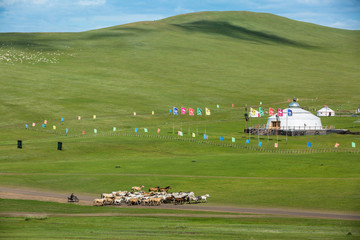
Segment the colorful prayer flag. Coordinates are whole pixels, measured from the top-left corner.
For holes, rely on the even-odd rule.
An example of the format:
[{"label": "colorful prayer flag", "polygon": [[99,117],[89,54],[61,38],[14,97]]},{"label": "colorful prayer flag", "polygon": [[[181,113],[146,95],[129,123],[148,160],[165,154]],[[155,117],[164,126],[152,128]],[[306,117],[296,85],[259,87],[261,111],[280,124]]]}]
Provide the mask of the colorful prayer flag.
[{"label": "colorful prayer flag", "polygon": [[235,142],[235,138],[233,136],[232,138],[232,142]]},{"label": "colorful prayer flag", "polygon": [[234,104],[232,104],[232,108],[234,108]]},{"label": "colorful prayer flag", "polygon": [[28,124],[25,124],[25,127],[28,128],[29,127]]},{"label": "colorful prayer flag", "polygon": [[201,108],[197,108],[197,114],[198,116],[202,116],[202,109]]},{"label": "colorful prayer flag", "polygon": [[83,129],[82,134],[85,134],[85,130],[84,131]]},{"label": "colorful prayer flag", "polygon": [[146,128],[144,128],[144,132],[147,133],[148,131],[148,129]]},{"label": "colorful prayer flag", "polygon": [[260,115],[260,116],[264,116],[265,114],[265,110],[264,109],[260,107],[259,109]]},{"label": "colorful prayer flag", "polygon": [[185,115],[186,113],[186,108],[182,107],[181,108],[181,114]]},{"label": "colorful prayer flag", "polygon": [[205,109],[206,115],[211,115],[210,109],[206,108]]},{"label": "colorful prayer flag", "polygon": [[249,144],[250,142],[249,138],[248,140],[247,138],[246,143]]},{"label": "colorful prayer flag", "polygon": [[262,142],[259,142],[258,145],[260,148],[262,146]]},{"label": "colorful prayer flag", "polygon": [[45,124],[42,124],[42,127],[45,128]]},{"label": "colorful prayer flag", "polygon": [[181,136],[183,136],[183,132],[181,130],[180,135]]},{"label": "colorful prayer flag", "polygon": [[157,133],[160,133],[160,128],[158,128],[157,131]]},{"label": "colorful prayer flag", "polygon": [[273,108],[269,108],[269,115],[271,116],[275,115],[275,110]]},{"label": "colorful prayer flag", "polygon": [[254,117],[256,116],[256,112],[254,108],[250,107],[250,114],[253,118]]},{"label": "colorful prayer flag", "polygon": [[352,142],[352,147],[355,148],[356,146],[355,142]]},{"label": "colorful prayer flag", "polygon": [[44,124],[47,124],[47,120],[44,120]]},{"label": "colorful prayer flag", "polygon": [[278,148],[278,143],[274,143],[274,147],[277,148]]},{"label": "colorful prayer flag", "polygon": [[182,135],[181,134],[181,131],[178,131],[178,136]]},{"label": "colorful prayer flag", "polygon": [[133,112],[133,115],[136,116],[136,112]]},{"label": "colorful prayer flag", "polygon": [[260,101],[260,105],[262,105],[262,101]]},{"label": "colorful prayer flag", "polygon": [[93,119],[96,119],[96,115],[93,115]]},{"label": "colorful prayer flag", "polygon": [[62,122],[64,122],[64,118],[62,116],[61,121]]},{"label": "colorful prayer flag", "polygon": [[289,102],[292,100],[288,99],[288,103]]},{"label": "colorful prayer flag", "polygon": [[152,111],[152,115],[154,115],[154,111]]},{"label": "colorful prayer flag", "polygon": [[171,114],[172,113],[172,109],[169,109],[169,113]]},{"label": "colorful prayer flag", "polygon": [[32,125],[34,128],[36,124],[33,122]]},{"label": "colorful prayer flag", "polygon": [[283,110],[282,109],[278,109],[278,116],[281,117],[283,116]]},{"label": "colorful prayer flag", "polygon": [[178,108],[174,107],[173,113],[175,114],[173,115],[178,115]]},{"label": "colorful prayer flag", "polygon": [[205,133],[203,137],[204,137],[204,141],[205,140],[207,139],[207,135]]},{"label": "colorful prayer flag", "polygon": [[78,116],[78,120],[81,120],[81,116]]},{"label": "colorful prayer flag", "polygon": [[53,126],[53,130],[56,130],[56,126],[54,124]]},{"label": "colorful prayer flag", "polygon": [[293,114],[292,110],[288,109],[288,115],[289,117],[293,116]]},{"label": "colorful prayer flag", "polygon": [[65,132],[68,133],[68,129],[67,127]]},{"label": "colorful prayer flag", "polygon": [[217,105],[217,108],[219,108],[219,105]]},{"label": "colorful prayer flag", "polygon": [[335,144],[335,148],[336,148],[341,144],[337,143]]},{"label": "colorful prayer flag", "polygon": [[116,127],[113,127],[113,131],[115,132],[116,131]]},{"label": "colorful prayer flag", "polygon": [[220,137],[220,141],[223,141],[224,139],[221,135]]},{"label": "colorful prayer flag", "polygon": [[94,133],[96,134],[97,133],[97,129],[94,129]]},{"label": "colorful prayer flag", "polygon": [[311,147],[311,142],[308,142],[308,147]]},{"label": "colorful prayer flag", "polygon": [[135,133],[139,132],[138,131],[138,128],[135,128]]},{"label": "colorful prayer flag", "polygon": [[190,108],[189,109],[189,115],[194,116],[194,109]]},{"label": "colorful prayer flag", "polygon": [[195,138],[196,134],[195,136],[195,133],[192,133],[192,137]]}]

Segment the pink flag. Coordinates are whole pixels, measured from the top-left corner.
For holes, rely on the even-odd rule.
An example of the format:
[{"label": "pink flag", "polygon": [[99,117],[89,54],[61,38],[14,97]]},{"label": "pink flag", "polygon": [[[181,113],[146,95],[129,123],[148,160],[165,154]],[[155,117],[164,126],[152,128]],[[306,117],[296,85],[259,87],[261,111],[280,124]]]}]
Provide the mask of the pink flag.
[{"label": "pink flag", "polygon": [[335,148],[336,148],[341,144],[337,143],[335,144]]},{"label": "pink flag", "polygon": [[269,108],[269,115],[272,116],[276,113],[275,112],[273,108]]},{"label": "pink flag", "polygon": [[133,115],[136,116],[136,112],[134,112]]},{"label": "pink flag", "polygon": [[190,108],[189,109],[189,115],[195,116],[194,115],[194,109]]},{"label": "pink flag", "polygon": [[47,120],[44,120],[44,124],[47,124]]},{"label": "pink flag", "polygon": [[32,126],[35,127],[35,123],[33,121]]},{"label": "pink flag", "polygon": [[277,148],[278,148],[278,143],[274,143],[274,147]]},{"label": "pink flag", "polygon": [[160,133],[160,128],[158,128],[157,133]]},{"label": "pink flag", "polygon": [[181,108],[181,114],[186,114],[186,108],[182,107]]},{"label": "pink flag", "polygon": [[81,120],[81,116],[78,116],[78,120]]},{"label": "pink flag", "polygon": [[278,116],[281,117],[283,116],[283,110],[282,109],[278,109]]},{"label": "pink flag", "polygon": [[232,104],[232,108],[234,108],[234,104]]},{"label": "pink flag", "polygon": [[178,135],[180,136],[181,135],[181,131],[178,131]]},{"label": "pink flag", "polygon": [[84,131],[83,129],[82,134],[85,134],[85,130]]},{"label": "pink flag", "polygon": [[292,100],[288,99],[288,103],[289,102]]}]

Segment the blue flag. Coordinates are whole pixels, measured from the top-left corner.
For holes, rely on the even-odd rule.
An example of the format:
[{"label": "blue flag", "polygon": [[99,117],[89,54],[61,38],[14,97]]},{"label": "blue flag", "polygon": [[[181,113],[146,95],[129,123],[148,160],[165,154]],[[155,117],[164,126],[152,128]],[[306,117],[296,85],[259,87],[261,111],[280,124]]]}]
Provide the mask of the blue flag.
[{"label": "blue flag", "polygon": [[29,127],[27,123],[25,126],[27,129]]},{"label": "blue flag", "polygon": [[262,146],[262,142],[259,142],[258,145],[260,148]]},{"label": "blue flag", "polygon": [[204,135],[204,140],[208,139],[207,138],[207,135],[205,133]]},{"label": "blue flag", "polygon": [[223,141],[224,139],[221,135],[220,137],[220,141]]},{"label": "blue flag", "polygon": [[178,108],[174,107],[173,115],[174,113],[174,115],[178,115]]},{"label": "blue flag", "polygon": [[308,142],[308,147],[311,147],[311,142]]},{"label": "blue flag", "polygon": [[64,118],[62,116],[61,121],[62,122],[64,122]]},{"label": "blue flag", "polygon": [[169,112],[172,113],[172,109],[170,109]]},{"label": "blue flag", "polygon": [[289,117],[293,115],[293,114],[292,110],[288,109],[288,115]]},{"label": "blue flag", "polygon": [[68,133],[68,128],[66,128],[66,133]]},{"label": "blue flag", "polygon": [[248,140],[247,138],[246,143],[249,144],[250,142],[249,138]]},{"label": "blue flag", "polygon": [[42,127],[45,128],[45,124],[42,124]]},{"label": "blue flag", "polygon": [[113,131],[116,131],[116,127],[113,127]]},{"label": "blue flag", "polygon": [[137,133],[138,132],[138,128],[135,128],[135,132]]}]

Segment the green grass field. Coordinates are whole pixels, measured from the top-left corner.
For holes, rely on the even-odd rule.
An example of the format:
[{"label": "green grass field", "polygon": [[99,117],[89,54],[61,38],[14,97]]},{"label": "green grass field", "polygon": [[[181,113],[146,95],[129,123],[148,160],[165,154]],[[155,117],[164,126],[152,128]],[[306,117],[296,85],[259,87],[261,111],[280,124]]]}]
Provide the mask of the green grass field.
[{"label": "green grass field", "polygon": [[[244,143],[249,136],[243,133],[244,127],[266,123],[267,117],[244,122],[245,105],[258,108],[261,100],[263,107],[284,108],[288,105],[287,99],[298,96],[300,105],[314,113],[325,104],[344,116],[322,118],[323,125],[360,132],[360,124],[353,123],[359,117],[351,116],[360,105],[360,41],[360,31],[341,30],[295,21],[269,14],[245,12],[205,12],[172,17],[157,21],[136,23],[79,33],[0,33],[0,178],[2,186],[25,187],[67,193],[86,193],[97,194],[119,190],[128,190],[133,186],[144,184],[145,188],[170,185],[174,191],[194,191],[197,195],[210,193],[209,205],[287,208],[359,213],[359,155],[360,135],[339,135],[284,137],[250,136],[250,144]],[[172,231],[161,228],[162,237],[166,239],[172,233],[196,232],[197,239],[216,235],[208,229],[221,228],[224,238],[231,238],[235,235],[257,239],[301,239],[315,237],[302,233],[316,231],[319,237],[345,239],[347,231],[341,221],[276,219],[224,219],[220,220],[200,219],[130,218],[117,217],[85,220],[72,231],[68,229],[76,223],[69,218],[26,221],[16,218],[2,218],[5,236],[22,238],[22,233],[15,234],[14,230],[32,224],[27,230],[40,229],[34,236],[43,231],[45,221],[62,227],[50,232],[43,238],[67,232],[70,237],[83,235],[91,238],[91,225],[106,221],[113,222],[102,230],[113,236],[119,232],[113,229],[121,224],[123,231],[133,224],[145,225],[150,238],[156,231],[151,230],[155,225],[168,226]],[[174,107],[211,108],[211,116],[171,116],[168,110]],[[23,140],[23,149],[16,149],[16,140]],[[64,151],[56,150],[58,140],[63,142]],[[126,238],[138,238],[135,233],[128,231]],[[268,236],[269,231],[280,231],[279,235]],[[209,140],[201,141],[206,129]],[[184,131],[184,137],[176,137],[179,130]],[[274,144],[279,141],[279,151],[274,151]],[[262,151],[257,147],[259,140],[263,142]],[[312,143],[311,152],[307,146],[308,141]],[[45,129],[40,125],[48,120]],[[340,143],[337,153],[334,144]],[[352,142],[356,142],[356,148],[351,147]],[[197,133],[193,139],[190,133]],[[233,136],[237,142],[230,142]]]}]

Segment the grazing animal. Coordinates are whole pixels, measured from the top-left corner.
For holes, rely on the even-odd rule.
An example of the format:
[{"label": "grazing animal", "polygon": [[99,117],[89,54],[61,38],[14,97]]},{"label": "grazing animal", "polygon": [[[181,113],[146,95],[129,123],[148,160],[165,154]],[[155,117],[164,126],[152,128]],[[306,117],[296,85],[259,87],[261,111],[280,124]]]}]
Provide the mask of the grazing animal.
[{"label": "grazing animal", "polygon": [[159,187],[149,188],[149,192],[158,192],[160,187],[158,186]]},{"label": "grazing animal", "polygon": [[172,187],[168,186],[165,188],[160,188],[159,186],[159,191],[162,192],[166,192],[167,193],[169,189],[172,189],[170,188]]},{"label": "grazing animal", "polygon": [[141,191],[141,190],[144,186],[145,185],[141,185],[140,187],[135,186],[133,187],[132,188],[133,191]]},{"label": "grazing animal", "polygon": [[115,196],[111,193],[112,194],[103,193],[102,195],[101,193],[101,198],[112,198]]},{"label": "grazing animal", "polygon": [[211,197],[210,196],[209,194],[204,194],[206,195],[200,196],[197,197],[198,201],[205,202],[207,202],[207,198]]},{"label": "grazing animal", "polygon": [[93,201],[93,205],[96,206],[103,206],[105,202],[106,199],[102,198],[100,199],[94,199]]}]

